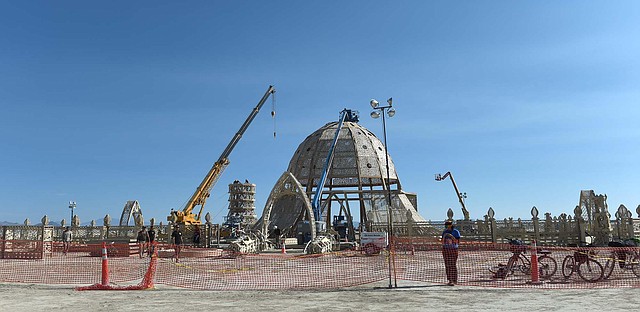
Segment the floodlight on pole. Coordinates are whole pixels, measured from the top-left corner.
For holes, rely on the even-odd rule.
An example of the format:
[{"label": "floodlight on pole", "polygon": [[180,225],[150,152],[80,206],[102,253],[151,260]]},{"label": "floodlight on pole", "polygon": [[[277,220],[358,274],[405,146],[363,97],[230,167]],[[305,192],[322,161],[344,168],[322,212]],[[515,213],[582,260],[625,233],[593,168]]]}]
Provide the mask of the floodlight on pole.
[{"label": "floodlight on pole", "polygon": [[373,99],[370,100],[370,105],[371,105],[373,109],[377,109],[379,105],[379,102],[377,100]]},{"label": "floodlight on pole", "polygon": [[[387,221],[389,240],[388,248],[390,253],[389,262],[389,288],[392,288],[392,283],[391,276],[393,252],[392,254],[391,249],[393,238],[393,219],[392,210],[391,187],[389,160],[387,144],[385,109],[388,117],[393,117],[395,114],[395,110],[392,106],[392,98],[387,99],[388,106],[379,106],[379,102],[375,99],[371,99],[370,104],[374,110],[370,114],[372,118],[376,119],[382,116],[384,146],[385,150],[386,168],[386,183],[383,184],[387,191]],[[395,285],[397,288],[397,280]]]},{"label": "floodlight on pole", "polygon": [[71,210],[71,215],[70,224],[73,225],[73,222],[74,210],[76,207],[76,202],[74,201],[69,201],[69,207]]}]

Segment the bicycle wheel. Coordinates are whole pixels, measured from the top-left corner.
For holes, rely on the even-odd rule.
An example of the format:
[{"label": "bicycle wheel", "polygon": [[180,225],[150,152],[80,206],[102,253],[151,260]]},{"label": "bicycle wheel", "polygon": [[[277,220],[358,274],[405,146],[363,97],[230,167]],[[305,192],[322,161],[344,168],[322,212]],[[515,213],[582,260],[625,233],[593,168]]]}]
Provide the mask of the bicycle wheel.
[{"label": "bicycle wheel", "polygon": [[531,273],[531,264],[529,259],[522,253],[521,253],[518,258],[517,264],[521,272],[528,275]]},{"label": "bicycle wheel", "polygon": [[569,255],[564,258],[562,265],[562,273],[564,277],[568,279],[573,273],[574,272],[575,264],[575,260],[573,256]]},{"label": "bicycle wheel", "polygon": [[494,274],[499,271],[500,266],[498,265],[489,265],[488,268],[489,272],[493,273]]},{"label": "bicycle wheel", "polygon": [[616,253],[617,252],[613,251],[607,257],[603,267],[603,277],[604,279],[608,279],[612,274],[617,262],[616,259]]},{"label": "bicycle wheel", "polygon": [[514,253],[509,259],[506,266],[501,273],[502,274],[503,274],[505,278],[507,276],[514,275],[516,271],[522,270],[521,269],[522,265],[522,261],[519,256],[519,255]]},{"label": "bicycle wheel", "polygon": [[538,267],[540,278],[547,279],[554,275],[556,273],[557,269],[557,263],[555,259],[549,256],[545,255],[544,255],[538,258]]},{"label": "bicycle wheel", "polygon": [[636,277],[640,277],[640,256],[638,255],[634,255],[632,260],[630,264],[627,265],[631,266],[631,268]]},{"label": "bicycle wheel", "polygon": [[604,270],[601,264],[597,261],[591,258],[588,258],[587,261],[580,263],[578,267],[578,273],[580,277],[584,280],[588,282],[596,282],[602,279],[603,277]]}]

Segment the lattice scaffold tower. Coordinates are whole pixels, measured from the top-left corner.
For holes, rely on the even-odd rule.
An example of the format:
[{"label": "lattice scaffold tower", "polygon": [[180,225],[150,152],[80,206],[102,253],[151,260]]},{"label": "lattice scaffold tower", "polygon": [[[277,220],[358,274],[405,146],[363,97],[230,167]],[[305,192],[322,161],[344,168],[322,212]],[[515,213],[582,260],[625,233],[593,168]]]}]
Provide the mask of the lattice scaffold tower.
[{"label": "lattice scaffold tower", "polygon": [[257,221],[257,216],[255,212],[255,201],[256,185],[251,183],[247,180],[243,183],[237,180],[230,184],[229,185],[229,205],[228,207],[229,211],[224,223],[233,226],[239,226],[242,228],[252,227]]}]

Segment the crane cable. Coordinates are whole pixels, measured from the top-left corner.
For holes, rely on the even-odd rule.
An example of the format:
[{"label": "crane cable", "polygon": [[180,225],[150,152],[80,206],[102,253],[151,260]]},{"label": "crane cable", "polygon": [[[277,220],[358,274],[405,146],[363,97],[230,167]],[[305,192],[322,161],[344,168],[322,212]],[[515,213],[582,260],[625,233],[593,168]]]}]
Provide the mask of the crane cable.
[{"label": "crane cable", "polygon": [[273,121],[273,134],[274,140],[276,137],[276,121],[275,117],[276,113],[275,108],[276,101],[275,96],[276,96],[275,92],[271,94],[272,102],[272,109],[271,114]]}]

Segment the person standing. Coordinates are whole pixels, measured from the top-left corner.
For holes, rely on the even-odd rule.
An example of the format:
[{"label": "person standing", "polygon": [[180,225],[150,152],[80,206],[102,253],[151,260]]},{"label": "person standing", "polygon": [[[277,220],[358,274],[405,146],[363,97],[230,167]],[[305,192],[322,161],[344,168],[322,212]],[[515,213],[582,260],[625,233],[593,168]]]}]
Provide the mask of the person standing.
[{"label": "person standing", "polygon": [[445,269],[449,287],[457,283],[458,276],[457,269],[457,264],[459,241],[461,236],[459,231],[456,229],[451,220],[447,220],[445,223],[445,229],[442,234],[442,245],[443,249],[442,251],[445,265]]},{"label": "person standing", "polygon": [[181,249],[182,241],[182,233],[179,225],[175,225],[174,229],[171,235],[171,237],[173,241],[175,252],[175,261],[179,263],[179,258]]},{"label": "person standing", "polygon": [[147,242],[149,241],[149,237],[145,226],[142,226],[141,230],[137,233],[137,236],[136,241],[138,245],[139,251],[139,257],[141,258],[143,257],[146,250]]},{"label": "person standing", "polygon": [[63,246],[63,254],[65,255],[68,253],[69,249],[72,239],[73,236],[69,226],[67,226],[63,232],[62,234]]},{"label": "person standing", "polygon": [[149,241],[149,253],[148,251],[149,257],[152,257],[155,251],[155,242],[156,232],[153,225],[151,225],[147,233],[148,233]]},{"label": "person standing", "polygon": [[201,235],[199,225],[195,224],[194,226],[193,239],[192,239],[194,248],[195,247],[198,247],[200,244],[200,237]]},{"label": "person standing", "polygon": [[274,224],[273,234],[275,238],[275,242],[276,248],[281,248],[281,231],[276,224],[275,226]]}]

